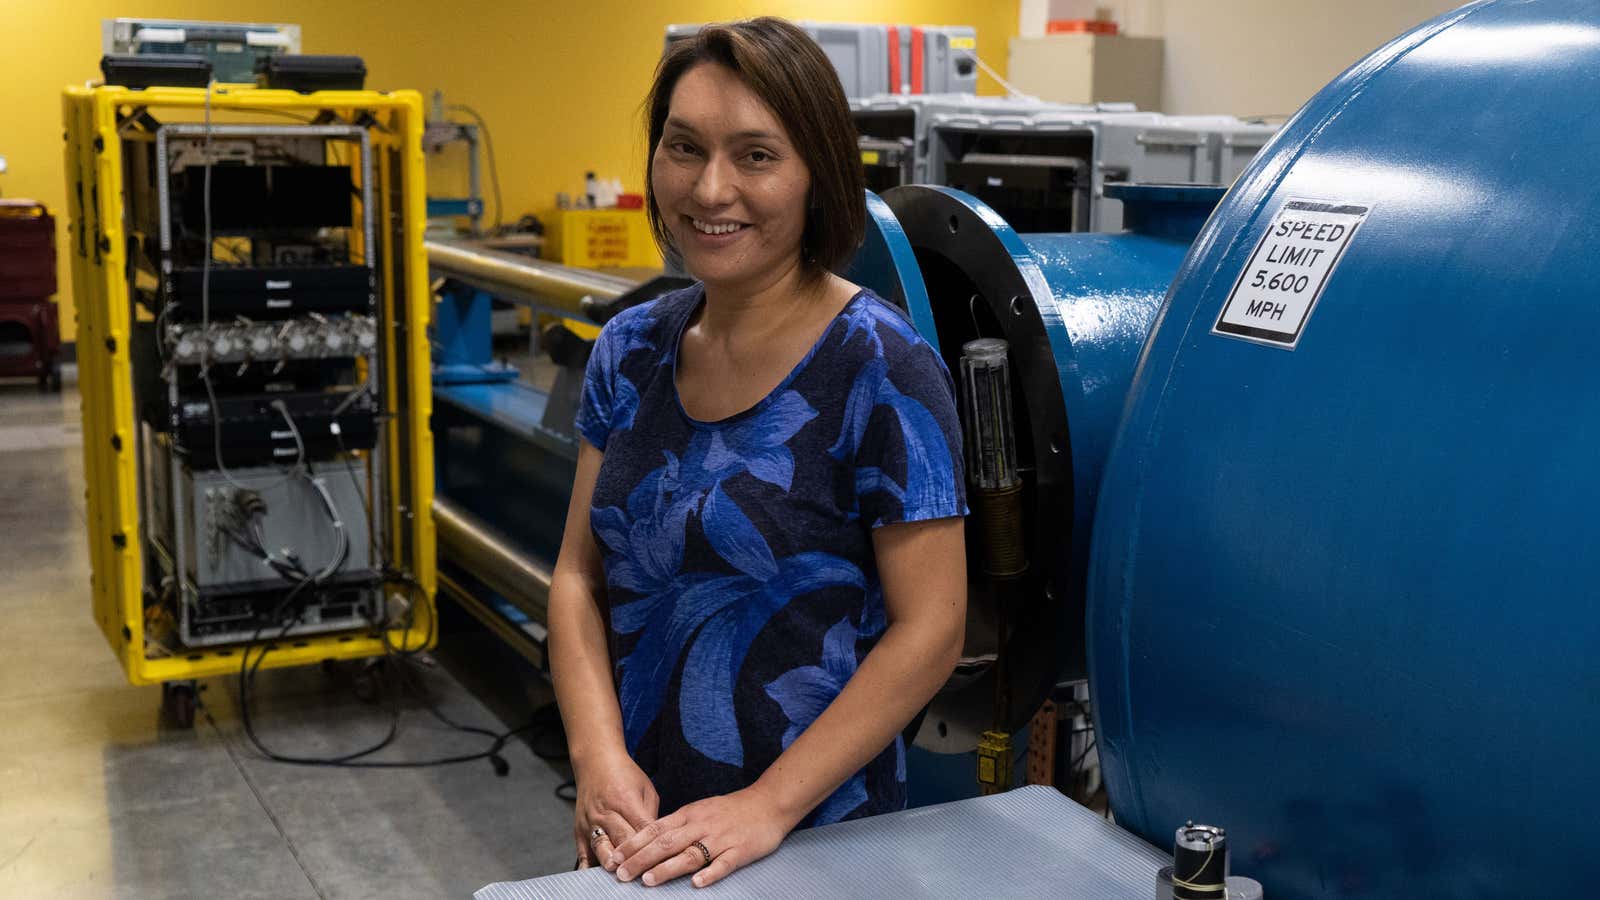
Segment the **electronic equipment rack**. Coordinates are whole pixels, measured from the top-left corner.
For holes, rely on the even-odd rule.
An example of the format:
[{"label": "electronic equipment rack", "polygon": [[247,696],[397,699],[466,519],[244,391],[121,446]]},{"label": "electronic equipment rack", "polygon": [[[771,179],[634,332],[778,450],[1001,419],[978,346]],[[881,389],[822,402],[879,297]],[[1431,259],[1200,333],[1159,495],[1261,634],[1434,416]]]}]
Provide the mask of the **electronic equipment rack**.
[{"label": "electronic equipment rack", "polygon": [[394,648],[430,647],[436,636],[430,371],[427,329],[431,299],[422,240],[425,212],[422,101],[413,91],[324,90],[307,93],[233,85],[135,90],[110,85],[66,90],[63,101],[71,230],[68,248],[75,288],[94,616],[132,682],[187,692],[191,711],[194,678],[236,673],[248,648],[272,646],[265,668],[375,656]]}]

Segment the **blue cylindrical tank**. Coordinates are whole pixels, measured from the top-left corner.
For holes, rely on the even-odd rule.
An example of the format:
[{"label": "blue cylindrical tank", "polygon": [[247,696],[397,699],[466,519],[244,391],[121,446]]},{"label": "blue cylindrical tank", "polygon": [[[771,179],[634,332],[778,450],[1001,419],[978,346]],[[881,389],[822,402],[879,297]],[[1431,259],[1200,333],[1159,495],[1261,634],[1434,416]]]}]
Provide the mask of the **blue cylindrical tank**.
[{"label": "blue cylindrical tank", "polygon": [[1487,0],[1426,23],[1348,70],[1311,101],[1266,148],[1209,221],[1179,273],[1144,354],[1105,473],[1093,538],[1089,607],[1091,674],[1101,761],[1118,822],[1161,846],[1187,818],[1227,826],[1236,871],[1262,880],[1270,897],[1577,897],[1595,893],[1591,816],[1600,806],[1600,216],[1600,6],[1590,0]]}]

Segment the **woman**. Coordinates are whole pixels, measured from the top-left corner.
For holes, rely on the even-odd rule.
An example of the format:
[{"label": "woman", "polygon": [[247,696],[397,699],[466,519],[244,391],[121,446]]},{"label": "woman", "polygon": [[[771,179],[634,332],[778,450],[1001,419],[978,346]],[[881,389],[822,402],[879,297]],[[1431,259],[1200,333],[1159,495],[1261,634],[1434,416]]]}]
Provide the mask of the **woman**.
[{"label": "woman", "polygon": [[965,612],[964,499],[953,385],[941,360],[896,309],[837,275],[861,243],[865,220],[863,177],[846,100],[833,69],[819,47],[787,21],[759,19],[706,28],[663,58],[649,101],[648,209],[657,239],[701,284],[621,313],[599,335],[589,364],[578,424],[583,441],[549,608],[551,667],[577,782],[575,832],[580,861],[650,885],[688,874],[702,887],[771,852],[791,830],[905,807],[903,728],[946,680],[960,652]]}]

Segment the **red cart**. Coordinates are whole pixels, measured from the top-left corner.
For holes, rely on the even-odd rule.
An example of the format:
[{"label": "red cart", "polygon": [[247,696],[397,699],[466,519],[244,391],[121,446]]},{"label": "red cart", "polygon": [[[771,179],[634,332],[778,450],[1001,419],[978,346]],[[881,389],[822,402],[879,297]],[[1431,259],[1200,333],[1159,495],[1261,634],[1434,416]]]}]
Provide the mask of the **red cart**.
[{"label": "red cart", "polygon": [[0,200],[0,376],[37,377],[40,387],[60,390],[60,336],[56,300],[55,220],[43,204],[29,200]]}]

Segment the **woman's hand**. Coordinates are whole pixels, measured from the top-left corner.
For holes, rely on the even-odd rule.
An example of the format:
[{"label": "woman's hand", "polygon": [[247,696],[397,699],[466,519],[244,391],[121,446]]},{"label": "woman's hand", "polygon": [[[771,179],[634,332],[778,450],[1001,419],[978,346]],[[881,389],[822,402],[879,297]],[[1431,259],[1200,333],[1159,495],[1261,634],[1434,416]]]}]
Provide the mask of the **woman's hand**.
[{"label": "woman's hand", "polygon": [[638,878],[649,887],[692,873],[695,887],[709,886],[736,869],[772,853],[798,822],[756,786],[729,794],[711,797],[685,806],[673,814],[648,823],[618,845],[606,868],[615,870],[620,882]]},{"label": "woman's hand", "polygon": [[[577,788],[574,829],[580,868],[587,868],[600,863],[610,872],[617,867],[607,863],[616,846],[631,838],[639,828],[655,820],[659,811],[659,797],[648,777],[627,754],[618,752],[574,763]],[[596,827],[603,830],[602,836],[593,836]]]}]

